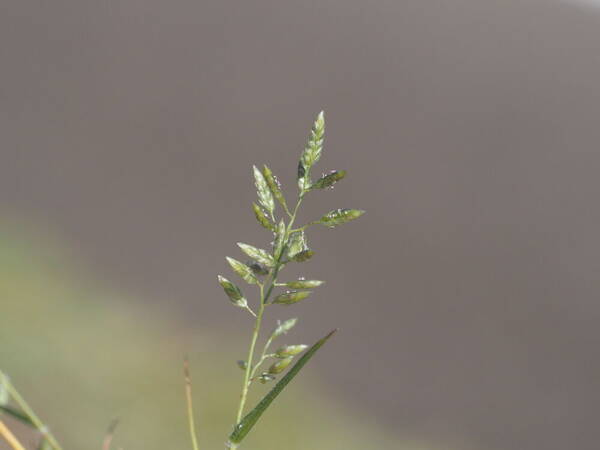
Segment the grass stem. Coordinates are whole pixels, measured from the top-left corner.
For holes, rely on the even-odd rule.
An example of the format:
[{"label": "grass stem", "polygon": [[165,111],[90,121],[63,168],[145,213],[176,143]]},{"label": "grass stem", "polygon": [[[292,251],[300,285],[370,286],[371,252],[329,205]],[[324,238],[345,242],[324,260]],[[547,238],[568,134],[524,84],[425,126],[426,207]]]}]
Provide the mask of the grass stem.
[{"label": "grass stem", "polygon": [[[263,362],[266,349],[270,341],[269,341],[262,354],[259,362],[254,366],[254,354],[257,340],[259,335],[265,307],[272,292],[277,282],[278,273],[281,266],[281,261],[284,252],[282,252],[275,264],[271,276],[268,289],[265,291],[263,283],[259,285],[260,293],[260,305],[257,313],[248,354],[241,396],[236,418],[236,425],[241,421],[247,399],[250,381],[257,367]],[[302,202],[304,190],[300,195],[289,222],[285,230],[284,243],[286,242],[289,236],[299,208]],[[231,448],[237,448],[237,444],[230,444],[236,446]]]},{"label": "grass stem", "polygon": [[189,368],[189,362],[186,356],[184,359],[184,368],[185,388],[187,408],[187,413],[188,417],[190,434],[192,443],[193,450],[199,450],[195,428],[195,423],[193,409],[192,391],[190,371]]},{"label": "grass stem", "polygon": [[0,420],[0,435],[6,440],[13,450],[25,450],[25,448],[18,440],[6,425]]},{"label": "grass stem", "polygon": [[242,417],[247,397],[250,375],[252,369],[254,356],[254,352],[260,329],[266,300],[264,294],[264,289],[263,285],[260,285],[260,306],[256,318],[252,336],[248,354],[241,396],[236,419],[236,424],[239,423]]},{"label": "grass stem", "polygon": [[110,424],[106,433],[105,437],[103,441],[102,450],[110,450],[111,445],[114,435],[114,433],[119,422],[118,419],[114,419]]},{"label": "grass stem", "polygon": [[44,424],[34,412],[33,410],[19,393],[8,377],[2,372],[0,372],[0,377],[2,377],[4,385],[8,391],[10,396],[21,409],[29,418],[36,428],[43,436],[54,450],[62,450],[62,447],[58,443],[52,434]]}]

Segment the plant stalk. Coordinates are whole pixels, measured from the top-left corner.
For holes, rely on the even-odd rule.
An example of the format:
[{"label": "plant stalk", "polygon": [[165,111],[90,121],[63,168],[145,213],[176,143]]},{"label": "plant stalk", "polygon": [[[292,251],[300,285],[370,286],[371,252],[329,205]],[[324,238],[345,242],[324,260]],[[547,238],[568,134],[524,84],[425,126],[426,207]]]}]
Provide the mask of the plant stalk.
[{"label": "plant stalk", "polygon": [[263,285],[260,285],[260,306],[256,318],[248,354],[240,402],[238,409],[236,420],[236,424],[240,422],[247,398],[250,374],[252,369],[252,364],[254,356],[254,352],[260,329],[266,301],[264,294],[264,289]]},{"label": "plant stalk", "polygon": [[6,425],[0,420],[0,436],[4,437],[4,438],[12,448],[14,450],[25,450],[25,448],[18,440]]},{"label": "plant stalk", "polygon": [[44,424],[38,417],[10,381],[8,377],[2,372],[0,372],[0,377],[2,377],[4,385],[12,398],[29,418],[36,428],[48,442],[54,450],[62,450],[62,447],[58,443],[52,434]]},{"label": "plant stalk", "polygon": [[[241,396],[236,418],[236,426],[242,419],[245,405],[247,400],[251,377],[260,362],[255,367],[253,363],[255,349],[259,334],[265,307],[276,284],[279,270],[281,266],[284,250],[276,262],[269,282],[269,286],[265,293],[264,284],[259,284],[260,292],[260,306],[258,311],[255,316],[256,318],[248,354]],[[287,226],[284,238],[284,242],[286,242],[292,230],[292,227],[306,191],[303,190],[299,195],[298,201],[292,213],[287,212],[290,217],[290,220]],[[234,450],[238,448],[238,444],[228,442],[229,448]],[[263,359],[266,348],[260,358]]]},{"label": "plant stalk", "polygon": [[184,360],[184,366],[185,388],[187,408],[188,419],[189,423],[189,427],[193,450],[199,450],[195,428],[195,423],[193,409],[191,378],[189,368],[189,362],[186,356]]},{"label": "plant stalk", "polygon": [[[250,380],[254,367],[253,361],[256,344],[259,334],[265,307],[277,281],[278,273],[281,266],[281,259],[284,253],[283,251],[276,263],[269,281],[269,286],[265,293],[263,284],[259,284],[260,292],[260,306],[256,316],[255,324],[248,353],[247,364],[245,372],[244,379],[240,401],[236,418],[236,425],[240,422],[242,418],[244,409],[247,399]],[[302,202],[304,192],[302,192],[291,216],[285,232],[284,242],[287,241],[299,208]]]}]

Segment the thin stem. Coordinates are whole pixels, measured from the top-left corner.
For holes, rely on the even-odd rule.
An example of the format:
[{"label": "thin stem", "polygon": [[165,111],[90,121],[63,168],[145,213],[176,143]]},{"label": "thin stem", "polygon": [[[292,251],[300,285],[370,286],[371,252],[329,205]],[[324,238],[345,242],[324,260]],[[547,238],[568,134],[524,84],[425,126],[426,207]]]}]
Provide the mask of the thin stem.
[{"label": "thin stem", "polygon": [[9,379],[4,373],[0,372],[0,376],[5,386],[13,400],[18,404],[21,409],[29,418],[36,428],[43,436],[46,439],[53,449],[58,450],[62,450],[62,448],[48,429],[38,417],[24,399],[19,393]]},{"label": "thin stem", "polygon": [[292,214],[288,208],[287,204],[285,203],[282,204],[284,210],[288,216],[289,217],[291,218],[292,216]]},{"label": "thin stem", "polygon": [[247,305],[245,308],[253,317],[257,318],[257,314]]},{"label": "thin stem", "polygon": [[[254,367],[251,373],[251,379],[253,378],[258,368],[264,361],[264,360],[273,355],[267,355],[266,353],[271,344],[273,340],[273,336],[270,336],[265,345],[263,348],[259,361]],[[278,283],[274,283],[274,285],[278,286]]]},{"label": "thin stem", "polygon": [[13,450],[25,450],[25,448],[18,440],[6,425],[0,420],[0,436],[4,437],[4,438],[9,444]]},{"label": "thin stem", "polygon": [[[270,339],[267,343],[258,363],[254,366],[254,353],[259,334],[265,307],[276,284],[279,271],[281,267],[281,261],[284,253],[282,250],[281,254],[276,262],[270,277],[268,288],[265,293],[265,284],[259,284],[260,294],[260,305],[257,313],[248,354],[241,396],[236,418],[236,424],[239,424],[242,418],[248,394],[251,378],[260,364],[264,361],[266,349],[270,343]],[[285,208],[290,218],[285,231],[284,244],[289,236],[299,208],[302,202],[305,191],[303,190],[299,195],[298,201],[292,214]],[[230,449],[237,449],[238,445],[233,443],[229,443]]]},{"label": "thin stem", "polygon": [[185,387],[187,407],[187,412],[189,423],[189,427],[193,450],[198,450],[198,447],[193,409],[191,378],[189,368],[189,362],[186,356],[184,359],[184,367]]},{"label": "thin stem", "polygon": [[312,221],[300,227],[290,230],[291,233],[296,232],[303,231],[307,229],[310,226],[314,225],[319,224],[319,221]]},{"label": "thin stem", "polygon": [[251,373],[249,383],[251,383],[254,381],[257,369],[261,366],[264,361],[271,357],[273,357],[276,355],[272,354],[265,354],[264,351],[256,365],[254,367]]},{"label": "thin stem", "polygon": [[265,304],[264,289],[264,285],[259,285],[260,291],[260,306],[257,314],[250,345],[248,355],[240,401],[236,418],[236,424],[239,423],[242,417],[245,404],[247,399],[248,387],[248,382],[250,377],[250,373],[252,369],[252,363],[254,355],[254,351],[259,333]]},{"label": "thin stem", "polygon": [[110,450],[111,445],[114,435],[115,430],[119,423],[118,419],[114,419],[109,426],[103,442],[102,449],[103,450]]}]

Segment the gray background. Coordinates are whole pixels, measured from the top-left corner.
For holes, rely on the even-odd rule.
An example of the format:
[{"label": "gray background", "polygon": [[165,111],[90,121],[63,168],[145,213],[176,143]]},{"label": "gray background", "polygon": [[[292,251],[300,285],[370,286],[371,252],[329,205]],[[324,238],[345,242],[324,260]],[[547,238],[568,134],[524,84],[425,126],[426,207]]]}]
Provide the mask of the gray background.
[{"label": "gray background", "polygon": [[237,255],[234,243],[239,240],[264,245],[269,239],[255,224],[249,206],[254,197],[250,166],[268,161],[284,183],[293,188],[296,161],[316,111],[326,109],[328,130],[321,169],[346,168],[350,175],[340,186],[309,201],[303,217],[306,221],[336,206],[365,207],[367,216],[336,231],[314,230],[311,241],[319,254],[302,274],[323,277],[329,282],[311,304],[298,307],[308,337],[336,325],[342,330],[330,359],[322,358],[318,368],[342,401],[400,432],[468,441],[480,449],[598,449],[600,306],[599,302],[600,150],[600,10],[562,1],[423,0],[286,2],[276,1],[24,1],[3,0],[0,4],[0,195],[2,216],[35,222],[63,238],[105,283],[137,293],[147,301],[165,303],[165,310],[194,327],[218,326],[225,334],[247,329],[245,318],[232,314],[215,282],[216,271],[225,272],[224,254]]}]

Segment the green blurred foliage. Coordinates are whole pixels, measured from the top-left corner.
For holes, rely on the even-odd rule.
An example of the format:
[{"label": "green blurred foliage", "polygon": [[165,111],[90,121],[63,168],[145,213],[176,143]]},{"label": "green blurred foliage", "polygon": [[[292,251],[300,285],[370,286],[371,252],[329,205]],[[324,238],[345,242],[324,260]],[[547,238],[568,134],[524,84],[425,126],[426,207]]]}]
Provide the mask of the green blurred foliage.
[{"label": "green blurred foliage", "polygon": [[[45,236],[41,238],[6,227],[0,231],[0,367],[10,375],[13,382],[51,429],[66,449],[98,449],[110,422],[115,418],[121,419],[113,443],[113,449],[190,449],[185,408],[182,364],[183,350],[192,348],[190,358],[200,449],[222,449],[231,428],[239,393],[241,372],[235,365],[236,352],[230,337],[219,335],[213,330],[185,330],[161,316],[160,311],[104,289],[89,279],[58,246],[52,247]],[[401,441],[385,432],[369,419],[333,403],[319,385],[310,377],[310,369],[299,382],[279,399],[244,443],[246,449],[330,449],[361,450],[373,448],[423,450],[428,447]],[[25,442],[32,442],[32,436],[24,436]]]}]

